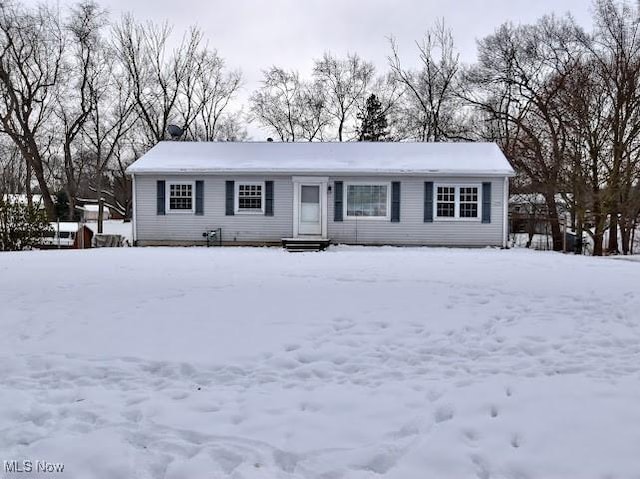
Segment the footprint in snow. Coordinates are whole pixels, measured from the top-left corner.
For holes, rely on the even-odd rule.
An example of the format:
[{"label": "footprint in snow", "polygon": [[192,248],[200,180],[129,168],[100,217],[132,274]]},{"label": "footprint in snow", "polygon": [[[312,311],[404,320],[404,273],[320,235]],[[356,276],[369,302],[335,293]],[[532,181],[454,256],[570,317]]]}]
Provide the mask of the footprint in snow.
[{"label": "footprint in snow", "polygon": [[444,405],[437,408],[434,414],[434,419],[436,423],[441,423],[453,419],[455,412],[453,406],[449,405]]},{"label": "footprint in snow", "polygon": [[490,467],[487,461],[480,455],[475,454],[471,456],[471,460],[477,470],[475,472],[478,479],[490,479],[491,477]]},{"label": "footprint in snow", "polygon": [[346,318],[342,318],[338,317],[340,318],[335,318],[333,321],[333,329],[337,332],[338,332],[350,329],[355,325],[354,321],[350,319]]},{"label": "footprint in snow", "polygon": [[495,418],[497,417],[499,413],[498,410],[497,406],[493,405],[490,408],[490,417]]},{"label": "footprint in snow", "polygon": [[473,429],[466,429],[462,431],[464,437],[469,443],[474,444],[478,441],[479,437],[479,435],[477,431]]}]

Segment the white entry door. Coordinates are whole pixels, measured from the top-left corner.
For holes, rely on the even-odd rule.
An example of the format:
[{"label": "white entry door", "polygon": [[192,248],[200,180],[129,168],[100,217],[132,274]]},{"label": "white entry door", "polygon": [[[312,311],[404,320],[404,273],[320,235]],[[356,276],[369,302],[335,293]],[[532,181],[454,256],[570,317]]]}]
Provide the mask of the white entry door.
[{"label": "white entry door", "polygon": [[298,233],[301,235],[322,235],[322,219],[321,184],[309,184],[299,183],[299,218]]}]

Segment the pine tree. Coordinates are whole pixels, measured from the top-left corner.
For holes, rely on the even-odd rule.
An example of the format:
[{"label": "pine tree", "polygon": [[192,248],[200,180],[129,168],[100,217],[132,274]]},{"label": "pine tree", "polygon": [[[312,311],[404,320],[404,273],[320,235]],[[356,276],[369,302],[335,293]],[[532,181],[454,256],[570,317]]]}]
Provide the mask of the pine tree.
[{"label": "pine tree", "polygon": [[382,108],[382,104],[377,98],[375,94],[371,94],[367,99],[366,104],[366,111],[357,115],[361,123],[358,129],[359,141],[384,141],[388,133],[387,128],[388,125],[386,115]]}]

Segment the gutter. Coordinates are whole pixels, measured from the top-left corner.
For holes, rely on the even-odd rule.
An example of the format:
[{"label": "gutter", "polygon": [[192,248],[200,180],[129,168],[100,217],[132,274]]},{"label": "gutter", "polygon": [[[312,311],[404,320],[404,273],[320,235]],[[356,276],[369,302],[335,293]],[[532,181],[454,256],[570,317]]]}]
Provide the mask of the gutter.
[{"label": "gutter", "polygon": [[136,189],[135,174],[131,173],[132,181],[132,211],[133,233],[133,244],[135,247],[137,240],[137,231],[136,210],[137,210],[136,205],[136,195],[137,197]]},{"label": "gutter", "polygon": [[504,184],[503,211],[503,248],[508,248],[508,236],[509,220],[508,216],[509,212],[509,178],[505,176],[504,180]]},{"label": "gutter", "polygon": [[309,175],[336,176],[366,176],[370,175],[379,176],[395,176],[393,175],[427,177],[441,176],[448,177],[452,176],[457,177],[511,177],[515,176],[514,170],[492,171],[461,171],[439,170],[351,170],[339,170],[299,169],[275,170],[240,169],[156,169],[146,170],[128,170],[126,174],[135,175],[247,175],[261,175],[280,176]]}]

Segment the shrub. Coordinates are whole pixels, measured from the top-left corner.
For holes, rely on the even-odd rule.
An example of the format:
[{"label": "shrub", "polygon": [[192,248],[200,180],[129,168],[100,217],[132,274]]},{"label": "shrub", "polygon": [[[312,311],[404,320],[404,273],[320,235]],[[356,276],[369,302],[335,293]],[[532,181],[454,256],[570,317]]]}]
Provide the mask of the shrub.
[{"label": "shrub", "polygon": [[0,197],[0,251],[19,251],[36,247],[40,245],[43,237],[52,231],[44,212],[34,208],[30,208],[26,205],[18,202],[3,201]]}]

